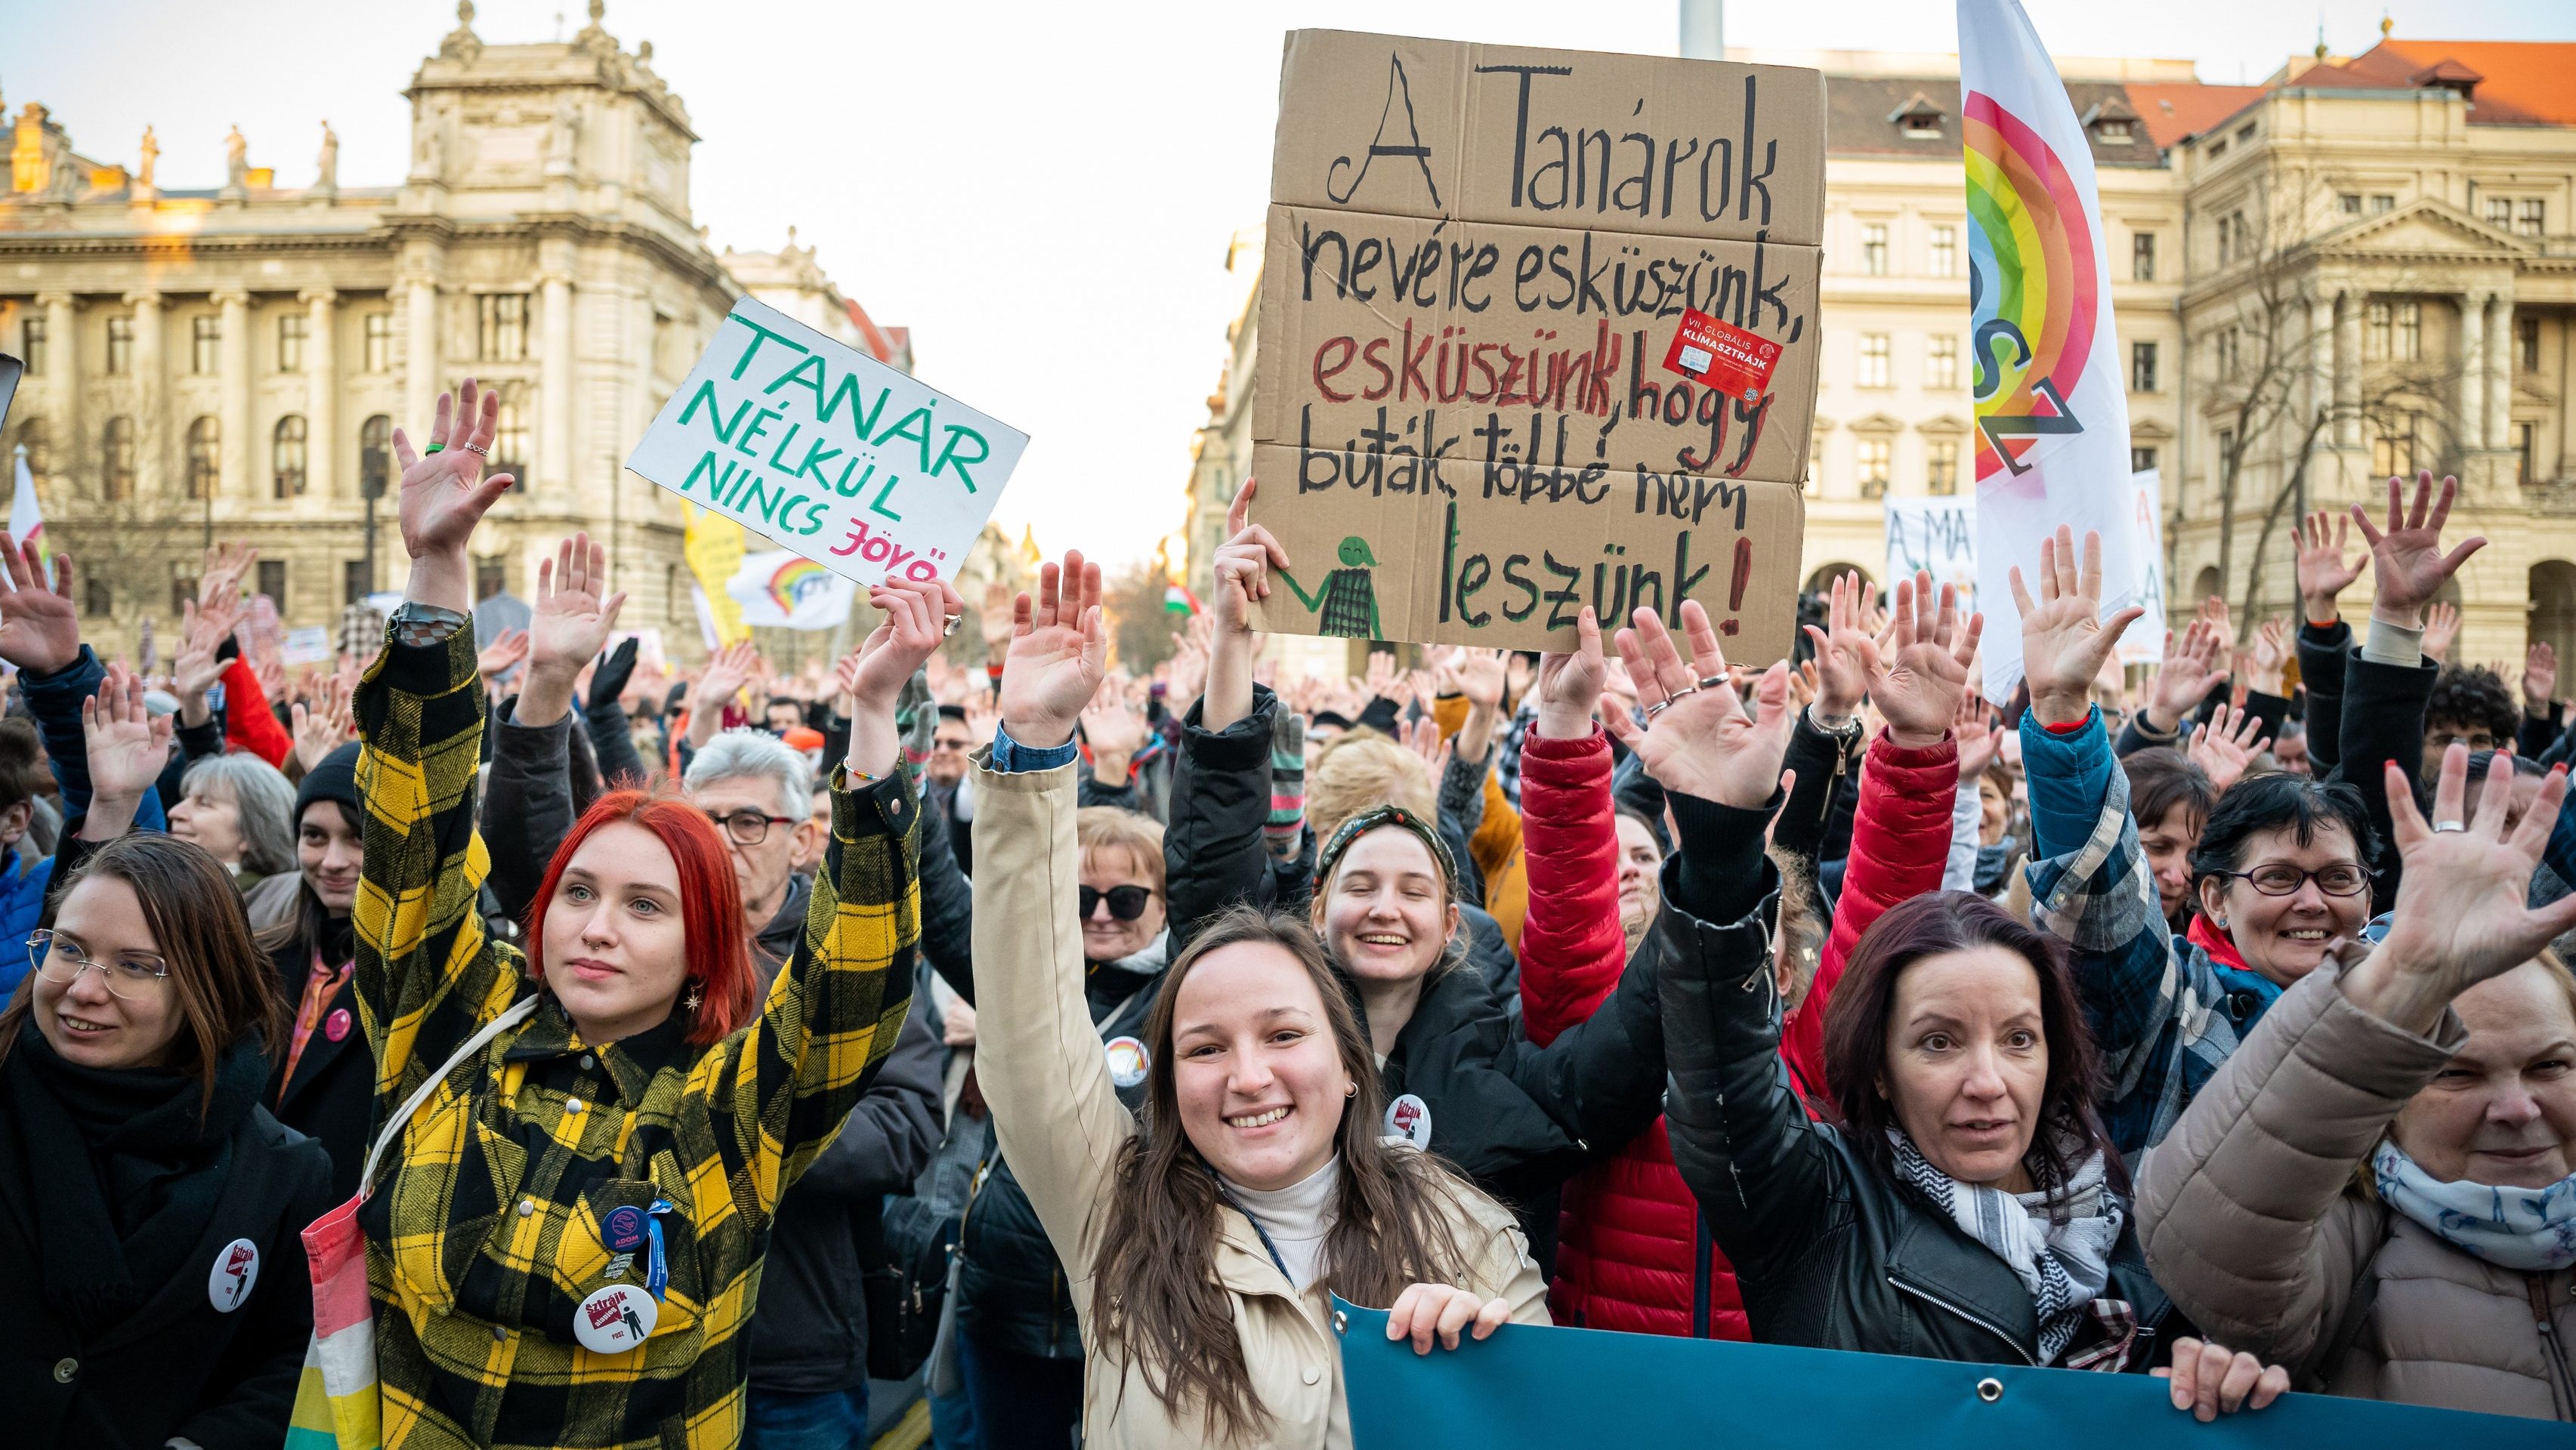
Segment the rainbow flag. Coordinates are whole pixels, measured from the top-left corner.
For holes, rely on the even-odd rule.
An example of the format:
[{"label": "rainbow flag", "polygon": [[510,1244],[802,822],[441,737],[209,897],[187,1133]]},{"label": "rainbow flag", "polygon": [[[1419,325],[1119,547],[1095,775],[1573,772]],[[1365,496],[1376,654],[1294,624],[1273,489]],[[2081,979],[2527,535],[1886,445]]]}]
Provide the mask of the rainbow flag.
[{"label": "rainbow flag", "polygon": [[[1958,0],[1976,442],[1978,593],[1987,600],[2009,601],[2009,569],[2035,574],[2041,541],[2061,524],[2102,535],[2104,571],[2102,607],[2106,615],[2138,600],[2144,564],[2132,542],[2128,420],[2114,324],[2109,265],[2089,144],[2051,59],[2018,0]],[[2010,701],[2021,679],[2019,620],[2009,607],[1988,612],[1983,645],[1985,692],[1998,703]]]},{"label": "rainbow flag", "polygon": [[744,624],[812,631],[832,629],[848,622],[858,595],[854,580],[828,570],[815,561],[785,549],[746,554],[725,587]]},{"label": "rainbow flag", "polygon": [[381,1409],[363,1235],[355,1219],[362,1198],[355,1196],[304,1230],[314,1305],[314,1323],[283,1450],[371,1450],[381,1444]]}]

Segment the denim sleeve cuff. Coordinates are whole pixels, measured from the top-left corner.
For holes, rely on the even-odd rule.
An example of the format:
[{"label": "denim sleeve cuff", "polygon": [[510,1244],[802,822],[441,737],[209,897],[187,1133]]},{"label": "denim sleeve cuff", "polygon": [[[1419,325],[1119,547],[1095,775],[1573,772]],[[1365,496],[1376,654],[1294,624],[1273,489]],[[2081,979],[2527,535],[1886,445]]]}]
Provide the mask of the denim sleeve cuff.
[{"label": "denim sleeve cuff", "polygon": [[1071,763],[1078,757],[1078,746],[1070,739],[1061,746],[1041,749],[1024,746],[1014,740],[998,725],[990,757],[990,768],[1001,773],[1031,773],[1055,769]]}]

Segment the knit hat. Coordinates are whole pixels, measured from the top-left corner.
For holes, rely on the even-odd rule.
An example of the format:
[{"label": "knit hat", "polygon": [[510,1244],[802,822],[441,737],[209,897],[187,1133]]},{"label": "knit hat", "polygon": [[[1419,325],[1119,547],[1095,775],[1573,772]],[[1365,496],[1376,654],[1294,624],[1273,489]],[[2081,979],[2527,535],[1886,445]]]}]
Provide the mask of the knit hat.
[{"label": "knit hat", "polygon": [[306,807],[316,801],[327,800],[339,803],[354,811],[362,809],[355,781],[355,768],[362,747],[355,741],[338,746],[306,773],[298,789],[291,824],[300,827]]},{"label": "knit hat", "polygon": [[1275,715],[1272,746],[1272,788],[1269,813],[1263,829],[1265,841],[1274,855],[1284,856],[1294,851],[1302,835],[1304,823],[1306,764],[1304,754],[1305,720],[1293,710],[1282,709]]}]

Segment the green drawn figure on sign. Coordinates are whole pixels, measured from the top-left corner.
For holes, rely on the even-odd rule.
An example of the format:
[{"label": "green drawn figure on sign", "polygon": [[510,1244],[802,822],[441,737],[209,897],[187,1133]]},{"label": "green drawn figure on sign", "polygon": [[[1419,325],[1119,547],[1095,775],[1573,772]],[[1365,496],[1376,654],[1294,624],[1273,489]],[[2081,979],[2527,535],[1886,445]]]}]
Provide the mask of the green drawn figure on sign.
[{"label": "green drawn figure on sign", "polygon": [[1344,538],[1337,552],[1341,566],[1324,578],[1320,589],[1311,595],[1284,569],[1279,570],[1304,607],[1319,614],[1319,632],[1326,636],[1372,639],[1383,637],[1369,570],[1378,564],[1365,540],[1357,535]]}]

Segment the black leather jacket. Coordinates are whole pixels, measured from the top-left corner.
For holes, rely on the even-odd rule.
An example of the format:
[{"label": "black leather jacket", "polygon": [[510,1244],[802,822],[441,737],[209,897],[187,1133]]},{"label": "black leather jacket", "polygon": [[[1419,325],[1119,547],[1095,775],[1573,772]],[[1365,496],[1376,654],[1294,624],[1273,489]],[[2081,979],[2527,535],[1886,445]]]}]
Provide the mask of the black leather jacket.
[{"label": "black leather jacket", "polygon": [[[1666,1118],[1673,1155],[1722,1251],[1735,1267],[1754,1337],[1760,1342],[1985,1363],[2037,1363],[2038,1327],[2029,1294],[2009,1264],[1959,1229],[1946,1211],[1862,1160],[1837,1128],[1809,1120],[1779,1057],[1779,1010],[1767,953],[1747,954],[1742,933],[1712,926],[1691,913],[1679,855],[1664,866],[1664,910],[1655,929],[1667,943],[1661,978],[1666,1059],[1670,1074]],[[2141,1333],[2126,1366],[2136,1372],[2162,1361],[2178,1317],[2145,1269],[2132,1218],[2115,1249],[2106,1295],[2133,1304]],[[1759,831],[1761,813],[1702,807],[1734,828]],[[2090,1327],[2069,1348],[2086,1348]]]}]

